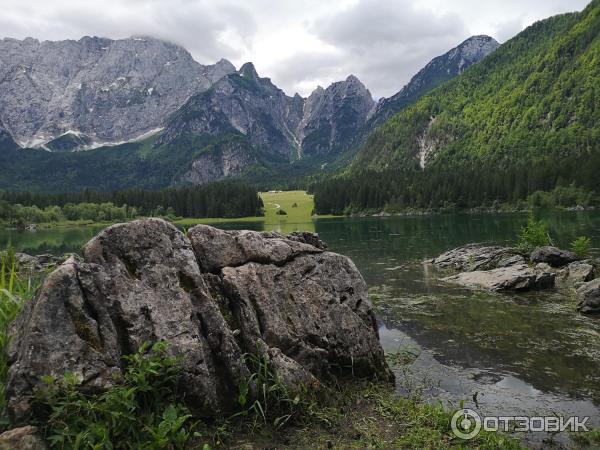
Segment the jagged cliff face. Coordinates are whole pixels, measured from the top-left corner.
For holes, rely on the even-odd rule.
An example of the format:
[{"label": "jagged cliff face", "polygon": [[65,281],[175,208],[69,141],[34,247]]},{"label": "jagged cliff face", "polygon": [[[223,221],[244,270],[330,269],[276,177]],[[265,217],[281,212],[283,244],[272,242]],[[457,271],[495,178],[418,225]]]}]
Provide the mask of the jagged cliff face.
[{"label": "jagged cliff face", "polygon": [[[119,40],[85,37],[77,41],[40,42],[30,38],[21,41],[13,39],[0,39],[0,118],[21,146],[40,146],[67,133],[78,144],[111,143],[130,140],[161,127],[166,117],[181,106],[191,95],[205,90],[225,75],[235,71],[234,66],[224,59],[212,66],[204,66],[194,61],[190,54],[181,47],[151,38],[135,38]],[[64,141],[58,146],[64,150]]]},{"label": "jagged cliff face", "polygon": [[181,47],[151,38],[134,38],[119,40],[85,37],[77,41],[40,42],[30,38],[24,40],[4,39],[0,42],[0,118],[14,139],[23,147],[41,147],[52,152],[67,152],[136,140],[165,129],[157,145],[167,144],[177,140],[181,134],[216,136],[234,131],[246,136],[251,145],[268,154],[291,160],[300,158],[305,154],[322,154],[336,149],[347,137],[352,128],[363,123],[374,104],[369,91],[353,76],[326,89],[318,89],[307,100],[299,96],[289,97],[266,78],[259,77],[253,65],[247,62],[237,73],[232,64],[223,59],[213,66],[204,66],[198,63]]},{"label": "jagged cliff face", "polygon": [[303,117],[297,129],[297,134],[301,144],[303,154],[308,155],[320,154],[338,151],[343,148],[357,130],[365,123],[368,116],[376,105],[370,93],[362,83],[355,76],[351,75],[345,81],[333,83],[326,89],[318,88],[309,96],[304,105]]},{"label": "jagged cliff face", "polygon": [[256,150],[273,157],[288,160],[294,160],[307,156],[328,154],[338,150],[350,139],[354,131],[365,123],[369,113],[375,105],[370,93],[356,77],[350,76],[345,81],[334,83],[326,89],[318,88],[306,100],[299,96],[289,97],[268,79],[259,77],[253,65],[247,62],[237,73],[224,77],[207,91],[193,97],[170,118],[156,145],[167,145],[175,143],[183,137],[204,135],[221,136],[233,133],[243,135]]},{"label": "jagged cliff face", "polygon": [[292,130],[297,114],[293,109],[293,99],[288,97],[267,78],[260,78],[251,62],[241,66],[240,71],[223,78],[209,90],[194,96],[170,118],[157,145],[173,144],[183,137],[206,135],[218,137],[233,133],[243,135],[253,147],[266,153],[288,159],[295,151],[295,137]]},{"label": "jagged cliff face", "polygon": [[257,159],[253,151],[245,143],[238,140],[235,140],[230,142],[226,142],[210,151],[203,152],[193,160],[189,167],[177,181],[187,183],[198,185],[207,183],[224,178],[241,175],[249,167],[257,163]]}]

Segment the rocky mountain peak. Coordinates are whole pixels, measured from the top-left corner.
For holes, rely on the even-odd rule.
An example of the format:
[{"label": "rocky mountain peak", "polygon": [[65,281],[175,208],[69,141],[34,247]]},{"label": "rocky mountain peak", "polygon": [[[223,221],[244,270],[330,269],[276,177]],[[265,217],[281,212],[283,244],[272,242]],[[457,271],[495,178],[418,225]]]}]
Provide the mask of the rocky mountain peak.
[{"label": "rocky mountain peak", "polygon": [[344,95],[351,95],[363,97],[367,98],[371,100],[369,103],[373,103],[371,95],[369,91],[366,87],[357,77],[353,75],[349,75],[344,81],[335,82],[330,85],[326,90],[327,91]]},{"label": "rocky mountain peak", "polygon": [[220,68],[227,69],[228,73],[232,73],[236,71],[236,69],[234,65],[228,60],[224,58],[221,58],[216,64],[215,62],[215,66]]},{"label": "rocky mountain peak", "polygon": [[354,84],[358,84],[362,86],[364,86],[363,84],[355,75],[351,74],[345,79],[346,83]]},{"label": "rocky mountain peak", "polygon": [[346,80],[333,83],[324,90],[320,85],[314,90],[305,102],[303,117],[297,128],[297,134],[302,144],[302,152],[307,155],[324,154],[334,151],[340,151],[351,138],[353,131],[364,124],[370,112],[374,108],[375,103],[369,91],[355,75],[349,75]]},{"label": "rocky mountain peak", "polygon": [[251,79],[256,81],[259,77],[254,65],[252,62],[245,62],[241,67],[238,73],[245,78]]},{"label": "rocky mountain peak", "polygon": [[44,146],[68,132],[80,133],[92,147],[137,139],[161,128],[169,115],[180,107],[193,94],[204,91],[225,75],[236,71],[229,61],[221,61],[217,64],[205,66],[196,62],[188,51],[177,45],[154,38],[139,37],[116,40],[87,36],[78,40],[50,41],[4,39],[0,41],[0,119],[17,142],[24,147]]},{"label": "rocky mountain peak", "polygon": [[392,116],[427,92],[441,84],[459,75],[472,65],[477,63],[496,50],[500,45],[494,38],[484,35],[477,35],[469,38],[448,52],[433,59],[425,66],[397,93],[391,97],[380,100],[373,114],[367,131],[379,126]]},{"label": "rocky mountain peak", "polygon": [[447,53],[447,59],[451,61],[457,59],[458,69],[460,73],[474,63],[479,61],[489,54],[496,50],[501,45],[493,38],[486,35],[476,35],[467,39],[458,46]]},{"label": "rocky mountain peak", "polygon": [[321,95],[325,93],[325,89],[322,86],[318,85],[312,92],[309,96],[309,98],[313,96],[317,96]]}]

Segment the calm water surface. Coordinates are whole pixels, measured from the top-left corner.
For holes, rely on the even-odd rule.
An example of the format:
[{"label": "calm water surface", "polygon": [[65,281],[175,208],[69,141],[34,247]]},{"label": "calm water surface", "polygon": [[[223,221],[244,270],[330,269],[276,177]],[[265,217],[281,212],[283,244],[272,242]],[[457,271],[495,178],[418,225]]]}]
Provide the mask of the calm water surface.
[{"label": "calm water surface", "polygon": [[[418,356],[411,366],[396,368],[398,391],[409,394],[420,393],[431,401],[441,401],[447,405],[457,405],[461,400],[481,413],[512,416],[552,414],[590,416],[590,424],[600,427],[600,319],[576,314],[574,297],[569,293],[554,291],[523,294],[493,294],[454,287],[439,282],[441,275],[426,261],[448,249],[470,242],[511,244],[528,217],[516,214],[486,215],[448,215],[413,217],[323,219],[301,224],[284,223],[269,228],[284,232],[305,230],[318,232],[332,250],[351,257],[367,281],[380,324],[381,341],[386,351],[391,353],[407,348]],[[76,251],[99,230],[84,228],[72,230],[46,230],[22,233],[0,232],[0,248],[10,240],[17,249],[31,253]],[[544,218],[557,245],[565,247],[578,235],[591,236],[596,255],[600,246],[600,213],[555,213]],[[265,229],[263,222],[228,223],[214,224],[223,228]],[[529,445],[536,447],[546,446],[544,435],[532,434],[524,437]],[[558,441],[568,445],[568,436],[559,436]]]}]

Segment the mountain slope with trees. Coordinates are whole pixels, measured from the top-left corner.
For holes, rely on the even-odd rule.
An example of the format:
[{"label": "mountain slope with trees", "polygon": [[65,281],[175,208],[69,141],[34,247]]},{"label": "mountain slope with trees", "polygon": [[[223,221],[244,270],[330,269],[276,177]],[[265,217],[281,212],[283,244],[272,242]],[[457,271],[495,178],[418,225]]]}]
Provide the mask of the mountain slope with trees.
[{"label": "mountain slope with trees", "polygon": [[[352,160],[355,150],[373,128],[438,84],[455,76],[493,51],[498,45],[491,37],[475,36],[430,62],[397,94],[376,104],[367,88],[353,75],[324,88],[319,87],[308,97],[288,96],[267,78],[260,77],[251,62],[237,70],[224,59],[213,66],[201,66],[182,48],[151,38],[135,38],[116,41],[97,38],[84,38],[78,41],[39,42],[33,39],[22,41],[7,39],[0,41],[0,60],[6,62],[5,91],[6,103],[0,112],[0,189],[45,191],[102,190],[141,188],[155,189],[186,184],[203,184],[226,178],[239,178],[265,189],[302,187],[307,175],[328,173]],[[18,99],[34,91],[40,95],[51,92],[52,96],[36,106]],[[63,55],[58,69],[54,70],[49,62],[55,54]],[[30,72],[36,74],[34,82],[26,76]],[[93,120],[101,115],[101,123]],[[15,101],[19,107],[10,108]]]},{"label": "mountain slope with trees", "polygon": [[495,201],[513,202],[539,190],[548,191],[558,186],[574,185],[589,191],[598,190],[597,173],[600,167],[600,0],[593,0],[583,12],[556,16],[536,23],[503,45],[494,53],[455,79],[439,87],[410,107],[398,114],[371,135],[347,173],[315,186],[316,206],[319,212],[376,208],[400,209],[409,207],[434,208],[449,204],[473,206]]}]

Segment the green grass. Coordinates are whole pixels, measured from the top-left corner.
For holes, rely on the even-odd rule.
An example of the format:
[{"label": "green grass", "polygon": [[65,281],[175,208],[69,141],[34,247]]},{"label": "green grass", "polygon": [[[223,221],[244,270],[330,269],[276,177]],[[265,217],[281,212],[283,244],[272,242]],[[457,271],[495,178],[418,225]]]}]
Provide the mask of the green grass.
[{"label": "green grass", "polygon": [[[262,192],[260,196],[264,204],[264,217],[250,217],[226,219],[220,218],[204,218],[200,219],[188,218],[172,221],[176,226],[187,228],[191,227],[197,224],[238,223],[260,223],[264,226],[264,230],[286,233],[298,230],[307,231],[314,231],[313,218],[332,218],[337,216],[327,215],[312,216],[314,205],[314,201],[313,196],[299,190],[294,191]],[[279,209],[284,209],[287,215],[278,215],[276,214]]]},{"label": "green grass", "polygon": [[[260,194],[264,204],[265,218],[265,223],[269,224],[284,221],[292,223],[300,223],[311,220],[314,207],[313,195],[307,195],[305,191],[283,191],[281,192],[266,192]],[[282,208],[287,214],[287,216],[280,216],[275,213]],[[296,203],[297,207],[291,207]]]},{"label": "green grass", "polygon": [[19,273],[14,250],[10,245],[7,250],[0,253],[0,422],[4,425],[6,421],[3,415],[5,403],[5,390],[8,371],[8,360],[7,349],[10,339],[8,333],[9,327],[11,323],[16,317],[23,307],[24,303],[32,296],[40,281],[31,274]]},{"label": "green grass", "polygon": [[327,395],[316,404],[312,403],[293,423],[280,428],[275,424],[264,423],[259,427],[248,427],[248,423],[229,421],[217,428],[213,426],[203,429],[202,437],[212,436],[213,448],[256,448],[301,449],[445,449],[454,448],[459,449],[514,450],[524,448],[512,437],[499,433],[483,432],[473,439],[466,442],[453,436],[450,424],[453,411],[412,398],[404,398],[397,395],[391,386],[361,381],[349,381],[343,384],[327,389]]}]

